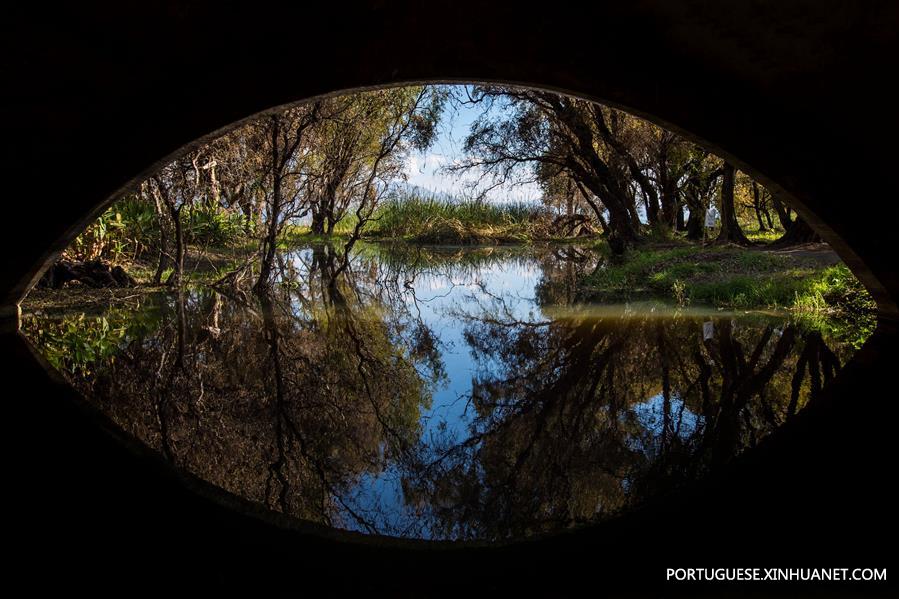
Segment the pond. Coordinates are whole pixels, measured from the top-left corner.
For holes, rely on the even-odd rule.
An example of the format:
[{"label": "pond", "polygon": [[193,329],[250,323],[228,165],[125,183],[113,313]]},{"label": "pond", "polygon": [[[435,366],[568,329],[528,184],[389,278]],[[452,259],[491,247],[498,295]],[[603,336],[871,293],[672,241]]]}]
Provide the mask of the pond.
[{"label": "pond", "polygon": [[601,257],[577,246],[445,248],[363,244],[346,261],[341,249],[320,243],[281,254],[279,283],[263,295],[202,287],[146,295],[97,311],[45,310],[25,314],[23,332],[56,369],[117,425],[160,453],[166,461],[227,491],[293,517],[341,529],[406,538],[498,541],[554,532],[595,522],[702,476],[755,444],[815,400],[854,350],[822,330],[785,313],[724,311],[647,302],[606,306],[583,301],[577,282],[584,273],[604,266]]}]

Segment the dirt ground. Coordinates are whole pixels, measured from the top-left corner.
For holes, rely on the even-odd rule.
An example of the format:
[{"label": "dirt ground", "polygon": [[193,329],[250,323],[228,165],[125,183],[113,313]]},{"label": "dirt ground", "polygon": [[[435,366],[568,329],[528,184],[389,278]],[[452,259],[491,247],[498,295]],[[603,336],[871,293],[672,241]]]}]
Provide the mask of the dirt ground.
[{"label": "dirt ground", "polygon": [[762,248],[761,250],[772,254],[786,256],[792,258],[811,261],[822,267],[830,266],[840,263],[841,259],[833,249],[826,243],[812,243],[804,244],[788,248],[776,250],[771,250]]}]

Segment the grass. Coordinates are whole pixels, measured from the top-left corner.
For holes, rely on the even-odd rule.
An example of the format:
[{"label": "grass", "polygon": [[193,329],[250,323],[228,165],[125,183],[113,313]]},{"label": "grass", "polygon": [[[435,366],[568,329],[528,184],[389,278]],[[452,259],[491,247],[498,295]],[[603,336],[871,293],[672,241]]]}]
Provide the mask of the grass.
[{"label": "grass", "polygon": [[[648,231],[648,243],[620,258],[607,257],[602,266],[581,281],[586,298],[607,301],[654,298],[672,299],[682,305],[693,303],[728,309],[774,308],[791,310],[813,319],[833,315],[873,315],[873,302],[845,265],[829,266],[804,253],[795,255],[732,247],[706,247],[689,243],[669,230]],[[416,253],[416,261],[433,262],[459,260],[452,251],[422,252],[421,246],[476,245],[490,246],[550,242],[587,244],[607,252],[607,244],[594,236],[560,238],[553,231],[551,212],[534,203],[498,203],[472,200],[456,201],[408,193],[383,203],[363,231],[363,239],[392,242],[390,254]],[[241,217],[220,211],[205,211],[193,210],[186,221],[190,246],[185,265],[187,279],[193,283],[209,282],[241,264],[255,250],[254,239],[242,237],[244,223]],[[125,242],[129,236],[152,235],[152,210],[143,205],[123,203],[111,209],[78,239],[84,250],[113,252],[113,261],[125,263],[130,274],[146,285],[152,278],[156,263]],[[352,211],[337,223],[332,235],[312,235],[306,225],[288,225],[278,245],[284,250],[310,243],[339,241],[353,233],[357,220]],[[743,223],[743,231],[750,240],[760,243],[775,241],[782,231],[759,231],[754,223]],[[492,258],[492,250],[475,257],[479,260]],[[860,327],[868,326],[870,319],[857,321]]]},{"label": "grass", "polygon": [[797,294],[793,306],[814,328],[828,330],[831,334],[857,348],[871,335],[876,327],[876,304],[858,280],[843,263],[826,268],[808,279],[803,293]]},{"label": "grass", "polygon": [[454,202],[430,198],[409,197],[389,202],[380,208],[372,225],[370,235],[374,237],[401,239],[423,243],[454,243],[465,244],[491,242],[525,242],[537,237],[545,236],[542,230],[546,224],[545,211],[531,204],[519,203],[498,204],[479,201]]},{"label": "grass", "polygon": [[745,236],[751,241],[757,243],[771,243],[779,239],[785,232],[781,229],[769,229],[762,231],[758,229],[757,225],[744,226],[742,228]]},{"label": "grass", "polygon": [[630,251],[621,261],[608,263],[585,278],[581,284],[592,299],[633,299],[649,297],[663,297],[683,304],[696,303],[731,309],[785,309],[808,315],[873,314],[874,305],[867,293],[845,265],[824,266],[816,259],[731,247],[716,247],[687,246],[683,247],[651,247]]},{"label": "grass", "polygon": [[[542,207],[527,203],[505,203],[501,204],[475,200],[455,201],[415,196],[404,196],[386,202],[378,207],[372,219],[366,226],[363,232],[364,238],[386,240],[399,240],[423,244],[466,245],[496,243],[526,243],[536,240],[549,240],[554,238],[550,231],[551,216]],[[308,227],[294,226],[288,230],[288,239],[299,242],[323,240],[322,236],[311,235]],[[347,237],[354,229],[356,218],[352,212],[336,224],[332,237]]]},{"label": "grass", "polygon": [[591,275],[585,282],[592,289],[599,293],[619,296],[667,294],[677,282],[686,287],[687,299],[701,299],[716,298],[723,304],[725,298],[716,292],[720,284],[725,287],[732,282],[754,279],[757,274],[778,271],[786,267],[786,263],[782,257],[759,252],[736,250],[729,248],[703,248],[699,246],[678,246],[674,247],[652,247],[630,251],[620,261],[611,262]]}]

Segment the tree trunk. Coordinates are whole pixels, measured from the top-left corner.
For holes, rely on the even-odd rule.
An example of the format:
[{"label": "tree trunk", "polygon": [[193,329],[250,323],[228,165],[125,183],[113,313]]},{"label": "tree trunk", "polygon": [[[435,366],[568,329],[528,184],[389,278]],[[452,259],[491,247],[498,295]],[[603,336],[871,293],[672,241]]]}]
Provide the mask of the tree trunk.
[{"label": "tree trunk", "polygon": [[574,181],[581,195],[593,211],[596,218],[599,222],[602,228],[602,234],[607,237],[609,233],[609,227],[601,209],[591,197],[590,194],[580,181]]},{"label": "tree trunk", "polygon": [[737,220],[734,202],[735,168],[731,165],[725,162],[720,195],[720,208],[721,228],[715,243],[733,243],[741,245],[749,245],[750,243],[743,233]]},{"label": "tree trunk", "polygon": [[[600,137],[625,163],[632,179],[637,183],[645,199],[647,210],[647,219],[652,226],[658,221],[657,211],[659,202],[658,192],[644,173],[634,157],[608,126],[601,107],[593,103],[590,107],[592,114],[593,122]],[[635,199],[633,195],[626,201],[627,194],[623,193],[625,186],[616,181],[609,189],[616,201],[620,199],[629,212],[628,223],[621,223],[621,230],[615,234],[624,245],[631,245],[639,239],[638,226],[640,221],[637,212]],[[593,168],[594,175],[611,183],[615,177],[606,162],[597,154],[593,144],[593,135],[586,123],[579,121],[577,126],[581,150]],[[594,193],[603,200],[610,213],[609,223],[614,233],[616,228],[613,222],[616,218],[612,216],[614,211],[607,201],[603,194],[594,189]]]},{"label": "tree trunk", "polygon": [[[182,224],[180,217],[181,210],[184,206],[184,202],[177,206],[175,200],[172,196],[172,190],[165,185],[161,178],[153,178],[154,186],[154,197],[159,207],[164,206],[172,223],[176,248],[176,253],[173,265],[174,269],[166,281],[166,285],[175,286],[180,286],[182,281],[184,258],[186,249]],[[164,269],[161,257],[160,263],[157,267],[157,273],[160,278]]]},{"label": "tree trunk", "polygon": [[[578,111],[571,106],[560,105],[555,110],[560,119],[571,132],[577,140],[575,149],[580,159],[571,158],[567,166],[572,175],[579,179],[587,189],[600,199],[609,213],[609,234],[608,239],[612,253],[621,254],[629,247],[637,244],[640,238],[639,227],[639,220],[633,195],[627,193],[626,188],[606,162],[597,152],[592,128]],[[630,166],[630,175],[639,182],[642,192],[649,196],[658,195],[649,183],[643,184],[646,177],[630,164],[635,161],[624,151],[621,156]],[[592,105],[594,120],[602,134],[614,149],[618,143],[612,135],[606,135],[607,130],[602,113],[598,106]],[[549,103],[559,102],[558,98],[550,98]]]},{"label": "tree trunk", "polygon": [[671,177],[668,169],[667,148],[660,157],[659,164],[659,172],[661,193],[660,197],[661,203],[663,225],[672,229],[677,229],[677,217],[676,213],[678,208],[676,182]]},{"label": "tree trunk", "polygon": [[262,249],[262,257],[259,277],[254,287],[257,294],[265,290],[270,283],[275,255],[282,205],[282,177],[279,147],[279,140],[280,122],[278,117],[272,117],[271,145],[272,175],[273,181],[270,210],[268,215],[267,230]]},{"label": "tree trunk", "polygon": [[694,174],[687,182],[685,186],[684,202],[689,210],[689,214],[685,227],[688,239],[692,241],[699,241],[703,239],[704,233],[705,208],[704,203],[700,194],[698,177]]},{"label": "tree trunk", "polygon": [[792,225],[782,236],[771,244],[771,247],[784,247],[808,243],[816,243],[822,241],[821,237],[800,217],[797,216]]},{"label": "tree trunk", "polygon": [[762,218],[762,210],[760,192],[758,185],[754,180],[752,183],[753,207],[756,215],[759,228],[759,231],[763,232],[767,230],[766,225]]},{"label": "tree trunk", "polygon": [[613,254],[623,254],[625,250],[638,244],[640,240],[640,235],[637,227],[634,213],[635,209],[633,202],[629,203],[623,196],[614,194],[597,180],[591,180],[587,185],[593,184],[592,192],[600,198],[608,212],[608,241]]},{"label": "tree trunk", "polygon": [[646,211],[647,222],[651,227],[655,227],[659,222],[659,207],[655,198],[644,194],[644,204]]},{"label": "tree trunk", "polygon": [[702,177],[699,165],[694,161],[687,165],[690,173],[684,185],[683,202],[689,210],[686,226],[681,228],[686,230],[688,240],[695,241],[703,240],[706,210],[704,199]]},{"label": "tree trunk", "polygon": [[156,271],[153,277],[153,285],[160,285],[162,282],[162,276],[164,272],[168,267],[170,261],[169,248],[169,228],[167,223],[165,210],[158,195],[153,193],[156,216],[160,232],[158,262]]},{"label": "tree trunk", "polygon": [[699,241],[703,239],[704,221],[704,211],[701,206],[696,206],[695,209],[691,207],[686,226],[687,239],[694,241]]},{"label": "tree trunk", "polygon": [[784,231],[789,231],[793,223],[791,218],[789,209],[780,202],[776,197],[772,197],[772,203],[778,216],[779,220]]},{"label": "tree trunk", "polygon": [[182,205],[177,208],[171,205],[169,207],[169,213],[174,225],[174,231],[176,250],[173,270],[166,282],[167,285],[178,287],[182,284],[184,259],[186,251],[183,232],[183,228],[180,216]]},{"label": "tree trunk", "polygon": [[677,225],[677,218],[676,213],[677,209],[676,192],[672,192],[672,190],[665,190],[663,187],[662,197],[662,221],[665,226],[672,229],[675,229]]},{"label": "tree trunk", "polygon": [[755,213],[757,220],[759,231],[764,232],[768,230],[762,218],[762,215],[760,210],[756,205],[755,209]]},{"label": "tree trunk", "polygon": [[608,241],[613,254],[619,255],[624,253],[626,249],[635,246],[639,242],[640,237],[635,227],[633,226],[630,213],[625,209],[618,209],[614,210],[607,205],[609,212],[609,220],[608,218],[609,232]]},{"label": "tree trunk", "polygon": [[255,287],[258,292],[264,290],[270,282],[272,274],[277,244],[278,222],[280,215],[280,177],[276,177],[273,192],[273,197],[279,198],[273,201],[272,208],[269,215],[269,219],[266,236],[263,242],[262,257],[260,268],[260,274]]},{"label": "tree trunk", "polygon": [[312,218],[310,228],[312,234],[319,235],[323,235],[325,231],[324,221],[325,221],[323,209],[317,204],[313,205],[312,212]]}]

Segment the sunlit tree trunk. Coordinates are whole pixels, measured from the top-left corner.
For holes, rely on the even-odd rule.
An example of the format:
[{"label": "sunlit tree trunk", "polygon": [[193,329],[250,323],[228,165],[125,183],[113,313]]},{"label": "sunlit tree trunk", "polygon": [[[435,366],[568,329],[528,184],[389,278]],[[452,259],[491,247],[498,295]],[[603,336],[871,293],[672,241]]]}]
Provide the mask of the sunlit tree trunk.
[{"label": "sunlit tree trunk", "polygon": [[165,209],[158,195],[153,194],[155,212],[159,228],[159,249],[157,267],[153,277],[153,285],[161,285],[163,272],[168,268],[170,263],[169,232],[169,223],[168,223]]},{"label": "sunlit tree trunk", "polygon": [[690,212],[687,220],[686,227],[687,238],[692,241],[699,241],[703,239],[704,219],[704,210],[702,204],[698,202],[690,207]]},{"label": "sunlit tree trunk", "polygon": [[752,183],[752,190],[753,206],[759,227],[759,231],[765,232],[768,229],[762,217],[762,212],[760,192],[758,184],[754,181]]},{"label": "sunlit tree trunk", "polygon": [[[166,285],[179,286],[182,281],[184,262],[186,247],[183,228],[180,216],[184,202],[177,206],[174,195],[176,192],[160,177],[152,177],[152,191],[155,201],[165,208],[172,225],[176,252],[174,257],[173,270],[166,281]],[[164,269],[160,270],[161,263],[157,268],[160,278]]]}]

